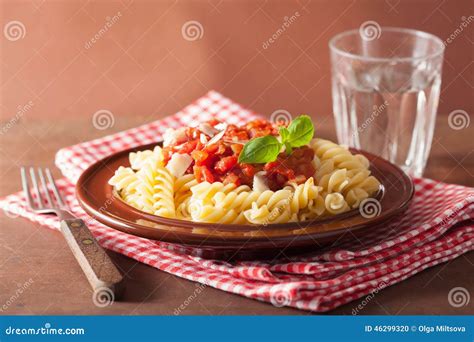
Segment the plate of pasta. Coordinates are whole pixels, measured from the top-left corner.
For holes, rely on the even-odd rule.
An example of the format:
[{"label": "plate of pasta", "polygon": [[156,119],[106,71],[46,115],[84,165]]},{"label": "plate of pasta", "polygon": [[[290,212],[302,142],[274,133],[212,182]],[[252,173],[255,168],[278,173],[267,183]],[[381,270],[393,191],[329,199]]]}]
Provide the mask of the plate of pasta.
[{"label": "plate of pasta", "polygon": [[289,122],[271,122],[261,119],[251,121],[243,125],[227,124],[214,119],[193,126],[166,130],[162,141],[113,154],[89,167],[79,178],[76,189],[79,203],[92,217],[113,228],[142,237],[179,244],[184,252],[211,258],[240,258],[270,256],[283,250],[287,252],[310,250],[335,241],[349,231],[360,237],[406,209],[413,195],[413,183],[397,166],[366,152],[346,148],[331,141],[316,136],[310,116],[302,115]]}]

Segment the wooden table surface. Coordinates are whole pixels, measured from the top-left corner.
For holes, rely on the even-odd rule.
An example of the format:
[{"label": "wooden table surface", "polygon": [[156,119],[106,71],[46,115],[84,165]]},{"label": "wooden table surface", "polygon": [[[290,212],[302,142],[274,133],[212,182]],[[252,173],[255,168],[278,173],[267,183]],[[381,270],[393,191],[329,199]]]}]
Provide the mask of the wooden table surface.
[{"label": "wooden table surface", "polygon": [[[307,312],[286,308],[279,308],[208,287],[196,295],[196,284],[165,273],[115,253],[108,252],[124,274],[126,290],[123,300],[103,308],[96,307],[91,300],[92,293],[86,279],[67,246],[61,234],[20,218],[12,219],[2,213],[0,219],[0,314],[117,314],[121,315],[164,314],[172,315],[179,306],[187,304],[181,314],[252,314],[308,314]],[[74,118],[63,118],[56,122],[39,120],[34,118],[22,119],[1,137],[0,160],[2,173],[0,195],[6,195],[20,189],[19,170],[20,165],[53,166],[55,152],[62,147],[135,126],[143,122],[143,118],[139,116],[117,117],[113,129],[101,132],[93,128],[90,117],[78,116]],[[452,261],[426,270],[402,282],[381,291],[369,300],[360,314],[473,314],[472,300],[468,306],[454,308],[448,304],[448,293],[453,287],[462,286],[474,296],[474,253],[468,253]],[[459,131],[451,130],[445,116],[438,118],[432,150],[426,173],[427,177],[451,183],[474,186],[474,153],[472,139],[474,125]],[[334,138],[332,117],[316,128],[321,136]],[[346,304],[329,314],[349,314],[363,299]],[[18,293],[20,287],[23,293]]]}]

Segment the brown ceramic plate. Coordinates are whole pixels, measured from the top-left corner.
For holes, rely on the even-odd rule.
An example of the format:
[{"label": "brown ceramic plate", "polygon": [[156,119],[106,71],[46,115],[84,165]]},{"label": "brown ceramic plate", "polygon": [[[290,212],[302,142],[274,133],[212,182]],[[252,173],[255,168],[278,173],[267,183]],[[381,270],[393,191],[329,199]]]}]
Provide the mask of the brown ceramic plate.
[{"label": "brown ceramic plate", "polygon": [[372,173],[383,184],[376,198],[378,207],[374,213],[362,216],[358,209],[328,218],[311,221],[263,225],[212,224],[164,218],[142,212],[130,206],[115,196],[113,188],[107,183],[119,166],[129,166],[128,156],[130,152],[151,149],[157,144],[149,144],[117,153],[97,162],[84,171],[76,184],[76,193],[80,204],[88,214],[100,222],[110,227],[136,236],[173,243],[172,249],[207,258],[234,259],[271,258],[277,256],[316,250],[322,246],[333,243],[348,233],[354,239],[364,239],[364,235],[405,210],[413,196],[413,184],[410,178],[398,167],[383,159],[362,151],[352,150],[352,152],[363,154],[370,160]]}]

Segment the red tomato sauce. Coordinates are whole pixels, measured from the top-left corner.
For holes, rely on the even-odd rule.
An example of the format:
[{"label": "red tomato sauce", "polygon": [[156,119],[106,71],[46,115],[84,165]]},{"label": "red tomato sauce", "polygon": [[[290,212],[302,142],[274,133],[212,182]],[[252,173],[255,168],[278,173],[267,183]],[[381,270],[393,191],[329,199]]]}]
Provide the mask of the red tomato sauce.
[{"label": "red tomato sauce", "polygon": [[[314,151],[306,146],[295,148],[291,154],[281,153],[275,161],[264,164],[252,164],[238,163],[238,157],[245,143],[253,138],[270,135],[278,136],[278,126],[265,120],[258,119],[241,126],[231,124],[227,126],[225,133],[222,138],[214,143],[207,143],[213,138],[204,133],[196,127],[188,127],[185,131],[185,139],[175,144],[171,144],[163,148],[165,165],[169,161],[174,153],[189,154],[194,160],[185,173],[194,174],[198,182],[223,182],[224,184],[233,183],[237,185],[247,185],[252,187],[255,173],[261,171],[266,171],[267,182],[270,189],[275,190],[281,189],[289,182],[303,183],[308,178],[314,175],[315,170],[312,161],[314,157]],[[213,127],[222,122],[214,119],[206,122]]]}]

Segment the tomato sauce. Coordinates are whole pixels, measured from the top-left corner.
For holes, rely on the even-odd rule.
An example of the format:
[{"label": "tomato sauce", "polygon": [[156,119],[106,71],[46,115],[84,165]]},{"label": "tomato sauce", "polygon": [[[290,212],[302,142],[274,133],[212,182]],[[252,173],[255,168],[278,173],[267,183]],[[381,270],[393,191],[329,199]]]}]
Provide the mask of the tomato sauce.
[{"label": "tomato sauce", "polygon": [[[197,127],[189,127],[185,129],[185,136],[183,140],[167,146],[163,148],[164,160],[166,164],[175,152],[189,154],[194,160],[185,173],[193,173],[199,182],[223,182],[224,184],[233,183],[237,185],[248,185],[252,187],[254,174],[260,171],[266,171],[268,186],[273,190],[281,189],[287,182],[292,181],[299,184],[314,175],[315,170],[312,164],[314,156],[314,151],[306,146],[295,148],[291,154],[280,153],[275,161],[264,164],[252,164],[238,163],[238,157],[245,143],[254,138],[270,135],[278,136],[278,125],[270,123],[266,120],[258,119],[241,126],[228,124],[223,137],[214,142],[210,141],[212,137],[204,133]],[[207,122],[210,126],[214,127],[222,122],[214,119]]]}]

